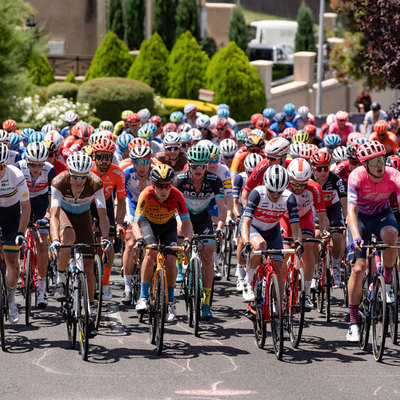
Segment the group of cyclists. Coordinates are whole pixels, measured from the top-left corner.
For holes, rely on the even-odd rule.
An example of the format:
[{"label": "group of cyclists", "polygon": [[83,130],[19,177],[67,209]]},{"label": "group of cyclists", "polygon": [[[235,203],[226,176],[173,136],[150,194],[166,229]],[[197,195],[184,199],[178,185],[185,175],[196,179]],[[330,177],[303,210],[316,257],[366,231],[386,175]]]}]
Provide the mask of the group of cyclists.
[{"label": "group of cyclists", "polygon": [[[38,308],[47,307],[46,277],[48,266],[48,250],[57,261],[54,299],[65,302],[69,250],[59,246],[77,243],[93,243],[95,231],[99,232],[103,251],[109,254],[102,281],[103,300],[111,301],[110,279],[114,258],[114,241],[121,236],[125,243],[122,256],[124,282],[123,305],[132,305],[132,273],[136,250],[151,244],[180,245],[189,253],[193,234],[214,235],[215,239],[202,240],[201,251],[203,296],[201,310],[202,321],[212,319],[210,301],[213,283],[222,277],[217,244],[223,241],[225,226],[237,226],[235,242],[237,246],[236,287],[246,303],[254,301],[253,278],[262,256],[250,255],[250,265],[246,268],[246,255],[256,250],[287,248],[285,238],[292,238],[292,247],[300,250],[305,279],[305,311],[314,309],[311,297],[318,260],[317,244],[302,240],[317,237],[332,242],[333,279],[336,284],[340,283],[344,257],[356,257],[348,283],[350,324],[346,340],[357,343],[360,336],[359,307],[362,281],[366,268],[366,244],[373,235],[389,245],[396,244],[399,235],[400,161],[396,124],[374,102],[365,118],[363,132],[356,132],[345,110],[330,115],[320,129],[315,126],[315,118],[306,106],[297,107],[289,102],[280,113],[269,107],[251,116],[249,127],[241,129],[231,117],[228,104],[219,104],[213,117],[198,112],[194,104],[187,104],[182,111],[172,112],[168,122],[144,109],[137,112],[123,110],[120,122],[102,121],[97,129],[85,122],[72,110],[65,113],[65,126],[60,132],[49,123],[39,131],[29,128],[19,129],[13,120],[4,120],[0,134],[0,221],[3,253],[7,271],[9,321],[15,324],[20,318],[15,299],[19,276],[19,253],[29,221],[36,226]],[[175,286],[183,281],[185,266],[181,256],[170,250],[166,258],[168,305],[166,320],[172,323],[176,318]],[[138,313],[145,313],[149,307],[149,289],[157,252],[146,248],[141,265],[140,295],[135,307]],[[392,248],[383,251],[383,274],[386,284],[387,302],[393,302],[392,275],[397,253]],[[83,253],[90,303],[94,301],[95,283],[93,264],[96,249],[88,247]],[[273,255],[281,296],[284,289],[283,279],[287,266],[283,255]],[[330,228],[347,227],[347,237],[340,230],[329,234]],[[91,330],[93,337],[96,333],[92,322]]]}]

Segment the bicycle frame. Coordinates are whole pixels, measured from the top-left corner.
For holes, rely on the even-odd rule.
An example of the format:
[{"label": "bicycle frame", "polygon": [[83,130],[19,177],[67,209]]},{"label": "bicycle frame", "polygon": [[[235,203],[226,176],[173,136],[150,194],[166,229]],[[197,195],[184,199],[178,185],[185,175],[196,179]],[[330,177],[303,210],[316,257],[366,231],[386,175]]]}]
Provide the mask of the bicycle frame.
[{"label": "bicycle frame", "polygon": [[31,273],[30,273],[33,284],[30,289],[30,293],[33,293],[38,283],[36,276],[36,260],[37,256],[36,252],[35,237],[36,232],[33,227],[34,226],[29,226],[26,233],[26,240],[27,244],[24,251],[23,266],[21,273],[21,288],[25,288],[25,265],[28,252],[30,249],[31,259]]}]

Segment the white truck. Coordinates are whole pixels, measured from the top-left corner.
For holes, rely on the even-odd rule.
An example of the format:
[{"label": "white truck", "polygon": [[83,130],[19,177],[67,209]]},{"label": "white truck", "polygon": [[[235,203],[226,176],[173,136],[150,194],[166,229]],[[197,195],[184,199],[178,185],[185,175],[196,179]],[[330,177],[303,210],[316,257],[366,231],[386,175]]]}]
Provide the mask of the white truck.
[{"label": "white truck", "polygon": [[295,21],[277,20],[262,20],[260,21],[255,21],[250,23],[248,27],[251,39],[248,45],[249,51],[249,57],[250,61],[263,59],[272,61],[277,64],[284,64],[292,68],[293,68],[293,57],[295,41],[295,36],[299,25]]}]

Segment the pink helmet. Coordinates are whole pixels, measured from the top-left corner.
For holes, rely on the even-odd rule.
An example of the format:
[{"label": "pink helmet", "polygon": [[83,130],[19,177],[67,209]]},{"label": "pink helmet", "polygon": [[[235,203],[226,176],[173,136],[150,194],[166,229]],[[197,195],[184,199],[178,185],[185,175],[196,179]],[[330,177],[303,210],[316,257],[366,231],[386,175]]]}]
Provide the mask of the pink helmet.
[{"label": "pink helmet", "polygon": [[385,155],[386,151],[384,145],[377,141],[369,141],[361,145],[357,146],[356,151],[358,158],[360,162],[365,162],[371,159],[381,155]]},{"label": "pink helmet", "polygon": [[345,111],[338,111],[335,116],[336,122],[339,123],[346,123],[348,120],[348,113]]},{"label": "pink helmet", "polygon": [[348,136],[347,141],[348,145],[353,146],[354,146],[355,142],[356,139],[364,137],[363,136],[361,133],[357,132],[351,132]]},{"label": "pink helmet", "polygon": [[318,146],[317,146],[313,144],[305,144],[305,145],[301,147],[299,153],[299,157],[308,160],[310,160],[313,155],[319,150]]}]

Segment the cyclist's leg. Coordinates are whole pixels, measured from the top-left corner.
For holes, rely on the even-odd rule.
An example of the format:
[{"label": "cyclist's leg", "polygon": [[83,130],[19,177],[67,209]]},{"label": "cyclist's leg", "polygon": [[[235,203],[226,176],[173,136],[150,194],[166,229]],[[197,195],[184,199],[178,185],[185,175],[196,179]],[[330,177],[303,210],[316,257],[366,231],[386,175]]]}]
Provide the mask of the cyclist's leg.
[{"label": "cyclist's leg", "polygon": [[124,288],[125,293],[130,293],[132,289],[132,282],[133,264],[135,252],[133,248],[135,241],[135,239],[131,228],[127,228],[125,236],[125,247],[124,252],[122,258],[123,264],[124,278],[125,290]]},{"label": "cyclist's leg", "polygon": [[86,275],[88,287],[89,296],[89,300],[91,304],[94,302],[95,283],[95,279],[93,265],[94,260],[93,256],[84,255],[84,271]]},{"label": "cyclist's leg", "polygon": [[46,291],[46,279],[48,263],[47,245],[48,237],[48,230],[43,229],[39,229],[36,235],[35,239],[37,256],[36,260],[36,264],[38,276],[38,307],[44,307],[47,305],[47,301],[45,297]]}]

